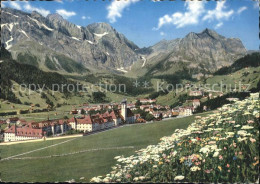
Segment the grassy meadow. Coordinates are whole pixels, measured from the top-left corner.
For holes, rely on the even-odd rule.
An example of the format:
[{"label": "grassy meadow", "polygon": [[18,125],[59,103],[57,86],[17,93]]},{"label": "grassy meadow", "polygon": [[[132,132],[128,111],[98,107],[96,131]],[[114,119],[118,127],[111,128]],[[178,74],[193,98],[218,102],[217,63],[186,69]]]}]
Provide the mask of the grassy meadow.
[{"label": "grassy meadow", "polygon": [[[175,119],[147,124],[142,124],[130,126],[126,126],[114,129],[104,132],[88,136],[77,138],[69,142],[52,147],[27,154],[19,157],[38,157],[63,154],[86,150],[90,150],[90,151],[65,156],[48,158],[24,160],[9,160],[1,161],[0,168],[1,177],[2,181],[15,182],[53,182],[58,181],[62,182],[74,179],[77,181],[88,182],[93,177],[99,175],[103,175],[107,173],[115,163],[114,157],[118,155],[124,155],[129,156],[135,153],[135,151],[152,144],[157,144],[160,138],[164,136],[171,135],[174,130],[178,128],[187,128],[190,123],[195,119],[193,115],[185,118]],[[18,154],[23,153],[65,141],[63,140],[65,139],[42,142],[18,144],[5,146],[0,146],[1,154],[2,159]],[[106,150],[91,150],[91,149],[101,148]],[[86,178],[83,180],[78,180],[82,177]]]}]

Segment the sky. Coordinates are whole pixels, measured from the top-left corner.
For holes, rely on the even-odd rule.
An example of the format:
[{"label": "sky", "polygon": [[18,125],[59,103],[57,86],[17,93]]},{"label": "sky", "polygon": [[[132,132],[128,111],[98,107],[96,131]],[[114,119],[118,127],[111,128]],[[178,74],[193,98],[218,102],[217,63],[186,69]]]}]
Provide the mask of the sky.
[{"label": "sky", "polygon": [[49,14],[58,13],[71,22],[78,25],[83,26],[96,22],[104,22],[108,23],[117,30],[140,47],[148,47],[164,39],[169,40],[185,37],[190,32],[198,33],[207,28],[211,29],[226,37],[239,38],[248,50],[258,50],[260,42],[259,39],[259,8],[258,1],[248,0],[205,1],[187,1],[177,0],[173,1],[139,0],[130,0],[124,1],[110,0],[112,1],[92,0],[85,1],[83,0],[56,0],[54,1],[35,1],[25,2],[15,1],[1,2],[2,7],[9,7],[27,12],[37,11],[45,17]]}]

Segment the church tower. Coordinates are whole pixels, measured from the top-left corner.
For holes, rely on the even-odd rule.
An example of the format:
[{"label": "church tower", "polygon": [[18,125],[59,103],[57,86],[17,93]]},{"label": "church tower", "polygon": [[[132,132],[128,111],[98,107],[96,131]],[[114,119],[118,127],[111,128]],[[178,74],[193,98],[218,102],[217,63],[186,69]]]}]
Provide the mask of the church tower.
[{"label": "church tower", "polygon": [[127,119],[126,120],[127,116],[127,101],[125,98],[121,103],[121,114],[123,117],[125,122]]}]

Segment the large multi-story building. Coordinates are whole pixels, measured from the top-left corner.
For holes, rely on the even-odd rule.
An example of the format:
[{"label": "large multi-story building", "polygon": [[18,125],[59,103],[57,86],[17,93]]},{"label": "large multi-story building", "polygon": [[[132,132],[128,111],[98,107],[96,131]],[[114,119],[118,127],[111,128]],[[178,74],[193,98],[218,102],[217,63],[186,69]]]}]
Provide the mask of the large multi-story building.
[{"label": "large multi-story building", "polygon": [[33,128],[30,123],[26,126],[19,127],[16,125],[12,125],[9,129],[5,131],[4,136],[4,140],[5,142],[12,141],[31,140],[29,139],[41,139],[43,136],[43,130],[39,128]]},{"label": "large multi-story building", "polygon": [[135,116],[129,108],[127,108],[127,101],[123,100],[121,104],[121,108],[118,110],[113,110],[110,112],[106,111],[106,112],[102,114],[98,113],[94,115],[86,115],[81,117],[75,118],[77,117],[70,118],[68,121],[72,128],[76,130],[87,132],[89,132],[106,129],[115,126],[117,126],[123,123],[130,123],[128,124],[134,123],[136,119]]},{"label": "large multi-story building", "polygon": [[180,107],[179,110],[179,115],[182,116],[189,116],[193,114],[194,108],[192,107]]},{"label": "large multi-story building", "polygon": [[79,118],[75,118],[75,117],[69,119],[68,121],[72,128],[76,130],[87,132],[89,132],[106,129],[115,126],[115,122],[113,120],[111,116],[107,116],[104,114],[97,114],[95,115],[89,115],[83,116]]},{"label": "large multi-story building", "polygon": [[16,125],[18,124],[13,125],[8,129],[4,132],[4,140],[5,142],[14,141],[18,141],[34,139],[40,139],[44,137],[45,136],[60,134],[62,134],[67,131],[71,129],[70,126],[66,120],[46,120],[48,121],[36,122],[25,122],[24,121],[22,125]]}]

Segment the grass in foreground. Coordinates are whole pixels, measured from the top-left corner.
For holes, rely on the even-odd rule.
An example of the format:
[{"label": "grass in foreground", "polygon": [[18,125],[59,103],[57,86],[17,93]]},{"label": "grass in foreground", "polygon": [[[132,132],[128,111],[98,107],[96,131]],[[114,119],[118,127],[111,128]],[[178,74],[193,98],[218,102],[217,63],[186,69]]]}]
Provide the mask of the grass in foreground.
[{"label": "grass in foreground", "polygon": [[180,182],[224,183],[258,183],[259,179],[259,93],[251,94],[250,98],[242,101],[238,101],[232,104],[226,104],[214,114],[197,120],[190,125],[186,130],[177,130],[170,136],[161,138],[161,142],[156,145],[150,145],[146,148],[140,150],[135,154],[129,157],[121,156],[116,156],[117,162],[112,168],[112,171],[107,174],[106,177],[95,177],[90,180],[93,182]]},{"label": "grass in foreground", "polygon": [[[87,181],[91,178],[98,175],[103,175],[107,173],[115,163],[114,157],[118,155],[124,155],[129,156],[135,153],[135,151],[152,144],[157,144],[160,138],[172,134],[176,128],[186,128],[194,120],[194,116],[148,124],[136,125],[118,128],[94,135],[78,138],[70,142],[22,156],[23,157],[35,157],[74,152],[79,151],[96,148],[106,148],[128,146],[134,146],[134,148],[124,149],[105,150],[85,152],[67,156],[50,158],[27,160],[11,160],[1,161],[0,170],[2,181],[15,182],[46,182],[65,181],[73,179],[77,181]],[[33,143],[4,146],[0,147],[1,151],[3,154],[2,158],[33,150],[51,144],[50,142],[42,143]],[[85,176],[85,180],[80,180],[78,179]],[[63,140],[56,140],[55,142],[62,141]]]}]

